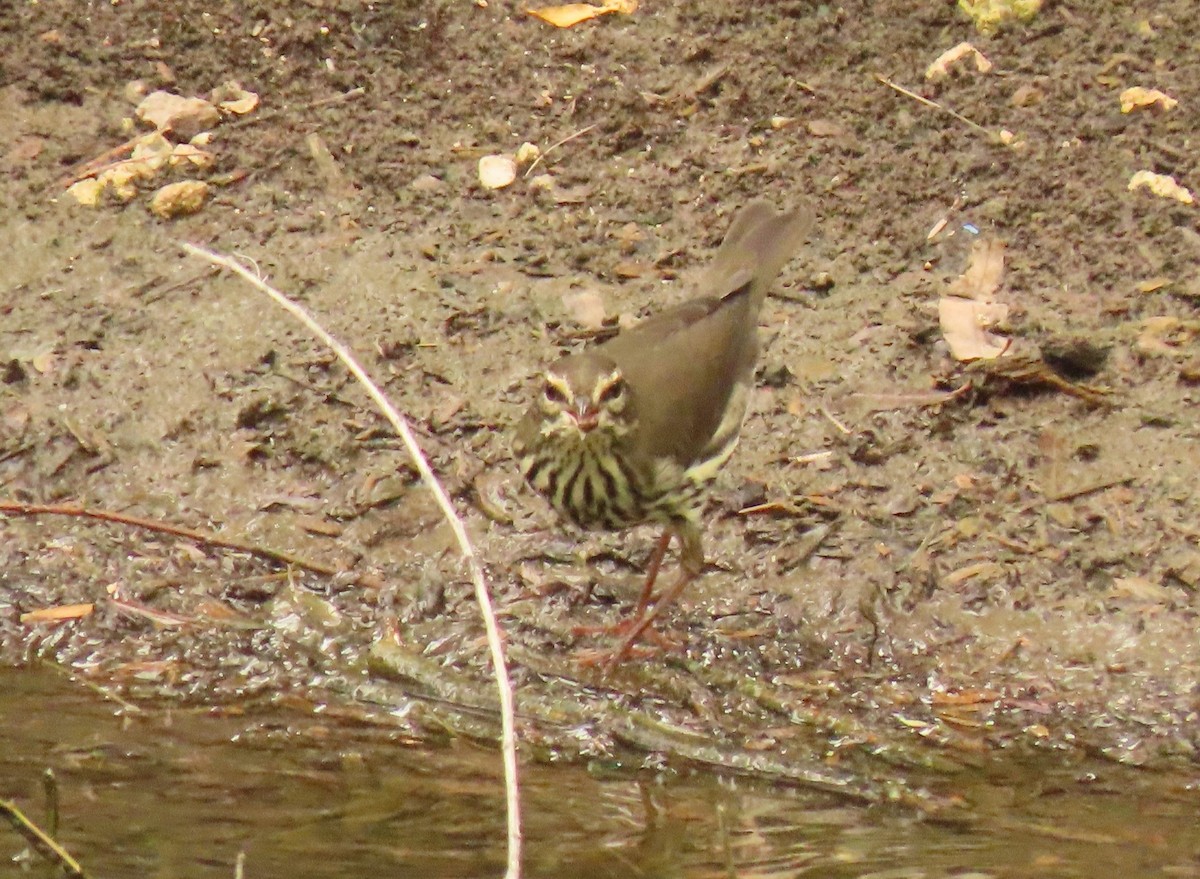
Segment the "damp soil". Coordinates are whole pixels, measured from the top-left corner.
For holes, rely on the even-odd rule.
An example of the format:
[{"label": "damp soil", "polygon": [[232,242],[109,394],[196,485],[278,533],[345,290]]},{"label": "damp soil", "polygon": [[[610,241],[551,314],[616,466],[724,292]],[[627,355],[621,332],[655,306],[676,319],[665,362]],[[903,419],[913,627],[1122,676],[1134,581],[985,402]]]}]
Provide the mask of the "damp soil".
[{"label": "damp soil", "polygon": [[[1195,769],[1200,678],[1197,387],[1200,371],[1197,207],[1126,186],[1140,169],[1199,186],[1200,29],[1189,3],[1049,5],[1031,22],[981,36],[953,3],[645,2],[639,11],[557,31],[505,3],[76,3],[23,4],[0,20],[0,242],[0,659],[61,665],[123,700],[231,708],[284,702],[424,738],[495,738],[497,727],[481,618],[451,536],[398,440],[333,355],[247,283],[180,251],[183,240],[246,260],[350,346],[411,423],[476,542],[506,634],[526,759],[604,758],[640,766],[672,759],[797,782],[871,801],[909,796],[940,809],[909,774],[977,766],[999,752],[1076,751],[1141,766]],[[611,325],[685,298],[736,209],[755,197],[814,214],[814,235],[784,272],[764,310],[760,375],[738,451],[716,483],[705,529],[708,569],[662,620],[666,646],[606,677],[577,658],[607,642],[574,627],[617,622],[634,602],[654,533],[574,534],[520,484],[507,444],[544,364],[596,336],[578,303],[598,298]],[[200,95],[231,79],[261,96],[261,107],[214,130],[211,200],[196,215],[159,220],[140,196],[83,208],[63,194],[80,167],[130,139],[131,94],[153,88]],[[1062,384],[973,372],[948,356],[936,306],[980,239],[1006,244],[1007,336],[1040,349]],[[527,142],[545,151],[534,172],[497,191],[478,184],[477,160]],[[927,65],[965,39],[995,66],[927,83]],[[240,547],[70,514],[79,506],[201,532]],[[1133,85],[1160,88],[1179,105],[1122,114],[1119,93]],[[85,603],[91,613],[56,624],[22,618],[32,611]]]}]

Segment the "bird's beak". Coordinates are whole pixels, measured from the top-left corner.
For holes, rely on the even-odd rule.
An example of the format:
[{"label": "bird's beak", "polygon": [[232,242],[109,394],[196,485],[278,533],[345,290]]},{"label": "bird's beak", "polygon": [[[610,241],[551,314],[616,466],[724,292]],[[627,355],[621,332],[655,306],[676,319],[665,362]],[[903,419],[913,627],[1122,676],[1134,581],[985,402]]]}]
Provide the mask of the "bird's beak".
[{"label": "bird's beak", "polygon": [[598,423],[598,410],[589,402],[583,402],[581,401],[577,408],[571,411],[571,415],[581,433],[587,433],[594,429]]}]

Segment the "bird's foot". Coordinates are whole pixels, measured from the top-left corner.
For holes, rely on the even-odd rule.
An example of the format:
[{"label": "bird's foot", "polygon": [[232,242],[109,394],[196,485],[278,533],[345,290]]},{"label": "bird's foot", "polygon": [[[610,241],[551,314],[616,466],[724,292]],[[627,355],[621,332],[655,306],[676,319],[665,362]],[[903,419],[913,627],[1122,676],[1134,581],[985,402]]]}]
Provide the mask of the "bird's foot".
[{"label": "bird's foot", "polygon": [[607,673],[627,659],[642,660],[651,658],[658,652],[658,648],[646,646],[630,646],[626,652],[622,653],[625,644],[616,649],[606,648],[595,648],[573,651],[572,658],[578,665],[586,667],[600,667]]},{"label": "bird's foot", "polygon": [[[661,651],[680,649],[681,643],[652,626],[653,612],[630,617],[615,625],[604,627],[576,627],[573,632],[581,635],[584,628],[591,634],[603,634],[621,637],[621,641],[616,648],[576,651],[575,658],[580,664],[590,666],[602,665],[607,673],[628,659],[645,659]],[[652,641],[653,645],[638,644],[642,640]]]}]

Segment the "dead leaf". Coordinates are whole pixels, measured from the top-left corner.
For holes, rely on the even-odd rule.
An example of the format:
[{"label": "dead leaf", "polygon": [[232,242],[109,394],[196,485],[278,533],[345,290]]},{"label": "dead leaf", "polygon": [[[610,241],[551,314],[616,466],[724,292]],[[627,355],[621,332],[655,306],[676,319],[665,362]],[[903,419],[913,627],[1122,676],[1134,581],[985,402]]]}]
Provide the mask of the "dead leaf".
[{"label": "dead leaf", "polygon": [[1120,95],[1120,101],[1122,113],[1129,113],[1136,109],[1157,107],[1164,111],[1169,111],[1177,107],[1178,101],[1170,97],[1158,89],[1149,89],[1137,86],[1125,89]]},{"label": "dead leaf", "polygon": [[1160,197],[1174,199],[1184,204],[1190,205],[1195,202],[1191,192],[1186,188],[1178,184],[1172,176],[1159,174],[1145,170],[1141,170],[1132,175],[1127,188],[1131,191],[1144,187],[1149,189],[1151,193]]},{"label": "dead leaf", "polygon": [[1110,597],[1116,599],[1124,599],[1154,603],[1167,603],[1171,597],[1171,590],[1144,577],[1131,576],[1114,578],[1109,593]]},{"label": "dead leaf", "polygon": [[1002,241],[981,239],[973,245],[967,268],[961,276],[952,283],[948,291],[949,295],[989,302],[1003,279],[1005,246]]},{"label": "dead leaf", "polygon": [[1009,350],[1011,342],[1004,337],[988,332],[988,328],[1003,322],[1007,318],[1009,307],[992,299],[1001,283],[1004,271],[1004,243],[998,240],[979,240],[973,246],[968,266],[964,273],[952,283],[938,304],[939,323],[953,358],[962,361],[997,358]]},{"label": "dead leaf", "polygon": [[35,135],[23,135],[17,139],[6,156],[7,161],[14,164],[33,161],[37,159],[46,144],[44,139]]},{"label": "dead leaf", "polygon": [[30,360],[30,364],[40,375],[45,375],[55,368],[58,360],[58,356],[53,349],[47,349],[34,355]]},{"label": "dead leaf", "polygon": [[637,0],[608,0],[601,6],[582,3],[569,4],[525,10],[531,15],[559,28],[568,28],[597,17],[611,13],[633,14],[637,7]]},{"label": "dead leaf", "polygon": [[926,81],[935,82],[941,80],[949,76],[951,67],[966,58],[973,58],[976,70],[981,73],[989,73],[992,68],[991,62],[969,42],[962,42],[943,53],[929,65],[925,72]]},{"label": "dead leaf", "polygon": [[816,119],[807,122],[806,127],[810,135],[814,137],[837,137],[842,136],[845,132],[844,127],[837,123],[829,120]]},{"label": "dead leaf", "polygon": [[945,578],[945,584],[949,586],[955,586],[975,577],[981,577],[990,579],[1000,577],[1004,572],[1004,566],[995,562],[979,562],[958,569],[948,574]]},{"label": "dead leaf", "polygon": [[601,328],[604,324],[606,312],[601,296],[594,291],[588,290],[567,292],[562,295],[562,301],[569,314],[583,328],[593,330]]},{"label": "dead leaf", "polygon": [[998,358],[1010,348],[1010,342],[1005,337],[989,332],[987,328],[1003,321],[1008,315],[1008,306],[1000,303],[990,303],[948,296],[940,299],[938,305],[939,322],[943,336],[954,358],[960,361]]},{"label": "dead leaf", "polygon": [[94,611],[94,603],[80,603],[82,604],[63,605],[44,608],[22,614],[19,619],[22,624],[29,624],[44,622],[55,622],[86,617]]},{"label": "dead leaf", "polygon": [[1173,283],[1171,278],[1159,276],[1139,282],[1137,286],[1138,291],[1145,294],[1156,292],[1169,286]]},{"label": "dead leaf", "polygon": [[1143,321],[1141,330],[1136,341],[1137,350],[1147,353],[1175,356],[1187,356],[1193,352],[1186,349],[1200,333],[1200,321],[1187,321],[1174,316],[1163,315],[1148,318]]},{"label": "dead leaf", "polygon": [[481,184],[487,189],[495,190],[509,186],[515,179],[517,170],[516,163],[512,157],[507,155],[491,155],[480,158],[478,165],[478,176]]},{"label": "dead leaf", "polygon": [[613,266],[613,274],[618,277],[624,279],[634,279],[644,277],[652,273],[654,269],[652,265],[643,261],[630,260],[619,262]]},{"label": "dead leaf", "polygon": [[296,515],[293,520],[296,525],[306,532],[318,535],[337,538],[341,536],[344,530],[341,525],[330,521],[320,516]]}]

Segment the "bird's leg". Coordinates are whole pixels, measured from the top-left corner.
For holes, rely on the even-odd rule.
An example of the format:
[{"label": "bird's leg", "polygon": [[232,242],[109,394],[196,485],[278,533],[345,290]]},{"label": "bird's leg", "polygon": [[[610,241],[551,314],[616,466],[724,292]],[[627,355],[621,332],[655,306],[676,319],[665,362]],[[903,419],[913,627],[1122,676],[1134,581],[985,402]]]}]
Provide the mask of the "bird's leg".
[{"label": "bird's leg", "polygon": [[680,558],[681,570],[679,578],[659,599],[650,610],[635,619],[634,624],[622,643],[605,661],[605,668],[610,670],[632,654],[634,646],[639,639],[652,625],[656,617],[679,596],[685,587],[701,573],[704,563],[701,533],[697,526],[688,521],[668,529],[666,535],[668,543],[670,534],[674,533],[679,537],[681,548]]},{"label": "bird's leg", "polygon": [[578,626],[571,629],[574,635],[611,634],[623,635],[644,616],[649,608],[655,583],[675,531],[673,527],[668,526],[656,543],[647,563],[647,574],[643,589],[634,613],[617,624],[608,626]]},{"label": "bird's leg", "polygon": [[635,619],[640,618],[646,612],[650,605],[654,585],[675,531],[672,527],[668,526],[659,538],[652,552],[647,564],[647,577],[637,606],[633,615]]}]

